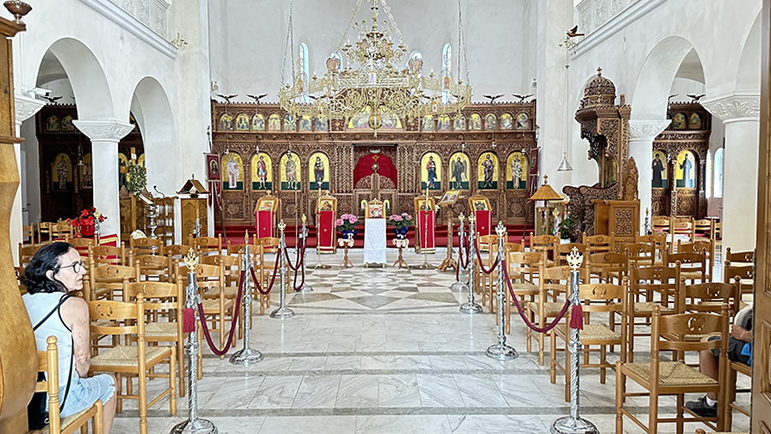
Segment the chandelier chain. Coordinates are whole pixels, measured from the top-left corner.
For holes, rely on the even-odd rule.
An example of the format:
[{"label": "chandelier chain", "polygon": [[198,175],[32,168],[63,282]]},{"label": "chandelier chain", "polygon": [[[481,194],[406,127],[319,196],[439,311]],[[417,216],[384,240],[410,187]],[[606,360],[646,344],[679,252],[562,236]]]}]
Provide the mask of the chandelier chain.
[{"label": "chandelier chain", "polygon": [[338,45],[338,52],[342,51],[342,47],[343,48],[350,30],[353,25],[360,10],[363,0],[358,0],[353,10],[353,12],[346,28],[342,35]]}]

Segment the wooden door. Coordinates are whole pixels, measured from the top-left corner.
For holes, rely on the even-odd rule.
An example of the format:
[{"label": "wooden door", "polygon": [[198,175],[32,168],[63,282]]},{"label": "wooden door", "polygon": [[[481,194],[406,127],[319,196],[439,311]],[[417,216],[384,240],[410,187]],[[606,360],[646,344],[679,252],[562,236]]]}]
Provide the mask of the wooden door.
[{"label": "wooden door", "polygon": [[770,56],[771,48],[771,0],[764,0],[762,12],[762,62],[760,132],[758,167],[759,171],[758,196],[758,217],[756,245],[756,265],[754,303],[755,320],[754,325],[753,349],[752,426],[751,432],[771,434],[771,286],[768,281],[771,274],[771,263],[768,259],[768,255],[771,251],[771,237],[768,232],[771,216],[769,209],[771,205],[771,179],[769,175],[771,171],[771,133],[769,129],[771,125],[771,70]]}]

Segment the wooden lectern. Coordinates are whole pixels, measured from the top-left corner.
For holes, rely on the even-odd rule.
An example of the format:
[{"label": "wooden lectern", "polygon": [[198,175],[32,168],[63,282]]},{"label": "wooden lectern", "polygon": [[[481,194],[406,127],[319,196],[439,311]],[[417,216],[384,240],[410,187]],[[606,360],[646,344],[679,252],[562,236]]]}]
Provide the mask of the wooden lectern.
[{"label": "wooden lectern", "polygon": [[476,219],[476,238],[478,241],[481,236],[490,235],[492,226],[492,217],[490,201],[487,197],[480,195],[476,195],[469,197],[469,209],[473,212]]},{"label": "wooden lectern", "polygon": [[269,193],[258,199],[254,212],[255,216],[255,231],[257,239],[274,237],[274,229],[276,226],[276,221],[280,200],[269,192]]},{"label": "wooden lectern", "polygon": [[207,236],[208,232],[208,212],[207,199],[197,197],[200,195],[209,193],[201,183],[193,177],[186,182],[178,193],[184,195],[189,195],[189,198],[180,198],[181,208],[182,240],[188,240],[195,232],[197,224],[199,227],[198,236]]},{"label": "wooden lectern", "polygon": [[316,224],[317,230],[317,249],[319,253],[336,253],[336,232],[335,223],[337,207],[337,199],[328,192],[326,192],[317,199],[316,210],[317,220]]}]

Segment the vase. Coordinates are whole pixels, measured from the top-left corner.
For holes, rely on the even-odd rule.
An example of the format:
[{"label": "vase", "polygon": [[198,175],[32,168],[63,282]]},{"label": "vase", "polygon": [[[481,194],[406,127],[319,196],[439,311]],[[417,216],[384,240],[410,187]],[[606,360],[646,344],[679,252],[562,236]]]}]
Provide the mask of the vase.
[{"label": "vase", "polygon": [[343,238],[346,239],[353,239],[355,236],[359,231],[357,230],[342,230],[341,233]]},{"label": "vase", "polygon": [[86,224],[81,224],[79,228],[80,230],[81,235],[85,237],[90,237],[94,236],[95,230],[95,225],[91,224],[92,225]]}]

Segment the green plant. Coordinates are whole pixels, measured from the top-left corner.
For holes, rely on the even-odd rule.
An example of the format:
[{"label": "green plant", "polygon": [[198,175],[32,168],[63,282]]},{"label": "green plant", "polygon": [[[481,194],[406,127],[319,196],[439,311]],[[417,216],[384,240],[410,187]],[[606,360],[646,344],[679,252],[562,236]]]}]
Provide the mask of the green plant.
[{"label": "green plant", "polygon": [[129,162],[128,169],[127,184],[127,188],[129,192],[135,195],[141,194],[144,190],[147,184],[146,169],[144,166],[133,162]]},{"label": "green plant", "polygon": [[559,226],[559,230],[560,236],[562,239],[566,239],[570,238],[570,228],[574,222],[573,221],[570,217],[563,219]]}]

